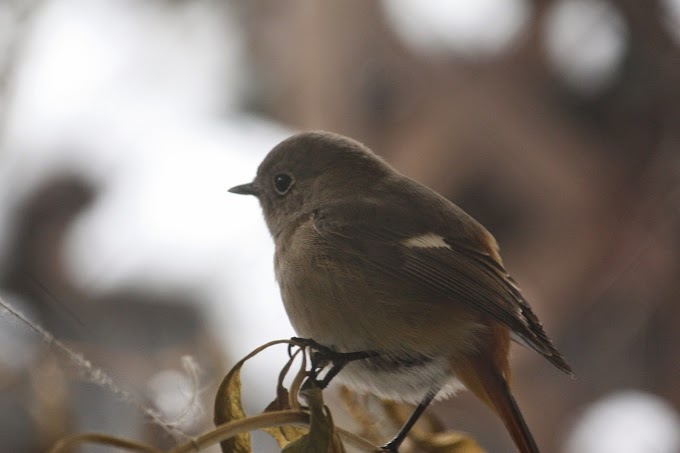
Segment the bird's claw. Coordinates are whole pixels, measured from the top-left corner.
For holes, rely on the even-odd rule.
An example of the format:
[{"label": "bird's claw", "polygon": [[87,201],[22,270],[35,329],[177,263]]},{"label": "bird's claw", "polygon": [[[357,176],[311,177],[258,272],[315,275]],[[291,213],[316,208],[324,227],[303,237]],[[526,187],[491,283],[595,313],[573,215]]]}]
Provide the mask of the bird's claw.
[{"label": "bird's claw", "polygon": [[[311,370],[309,374],[309,378],[314,379],[322,389],[326,387],[334,376],[347,364],[353,361],[365,359],[378,356],[379,352],[371,351],[339,352],[329,347],[320,344],[312,339],[296,337],[291,337],[293,344],[303,348],[310,348]],[[332,368],[326,376],[322,380],[318,381],[318,374],[327,366],[329,362],[333,364]],[[289,347],[289,356],[291,349],[292,343]]]},{"label": "bird's claw", "polygon": [[392,443],[393,442],[388,442],[388,443],[382,446],[380,450],[381,452],[392,453],[398,453],[399,447],[399,446]]}]

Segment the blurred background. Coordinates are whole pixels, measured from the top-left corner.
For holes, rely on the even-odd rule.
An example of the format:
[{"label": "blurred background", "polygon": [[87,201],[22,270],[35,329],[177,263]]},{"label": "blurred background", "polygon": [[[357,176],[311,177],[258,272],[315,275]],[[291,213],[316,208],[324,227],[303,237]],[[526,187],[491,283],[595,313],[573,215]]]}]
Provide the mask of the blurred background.
[{"label": "blurred background", "polygon": [[[0,318],[0,451],[41,452],[65,434],[93,430],[145,440],[164,447],[211,427],[213,390],[231,365],[260,343],[292,335],[273,276],[271,242],[255,200],[227,194],[228,187],[250,181],[260,160],[274,144],[297,130],[326,129],[363,141],[404,173],[443,193],[487,226],[498,239],[507,264],[551,336],[575,369],[577,380],[568,379],[531,351],[513,347],[515,395],[543,452],[680,452],[680,87],[680,0],[425,0],[344,1],[104,0],[1,0],[0,5],[0,297],[111,376],[119,391],[102,388],[86,371],[3,309]],[[469,394],[433,407],[447,427],[471,433],[490,453],[515,451],[501,423]],[[274,379],[286,356],[283,348],[246,367],[244,377],[247,409],[256,412],[274,398]],[[153,424],[137,405],[152,408],[172,429]],[[273,443],[259,436],[257,451],[272,451]]]}]

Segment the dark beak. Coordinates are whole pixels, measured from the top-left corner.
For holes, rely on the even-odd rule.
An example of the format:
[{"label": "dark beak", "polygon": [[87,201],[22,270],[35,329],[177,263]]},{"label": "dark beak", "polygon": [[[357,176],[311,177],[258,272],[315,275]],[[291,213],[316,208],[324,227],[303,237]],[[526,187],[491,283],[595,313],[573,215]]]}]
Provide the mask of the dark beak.
[{"label": "dark beak", "polygon": [[247,183],[230,188],[228,191],[232,193],[244,195],[253,195],[257,196],[259,193],[253,183]]}]

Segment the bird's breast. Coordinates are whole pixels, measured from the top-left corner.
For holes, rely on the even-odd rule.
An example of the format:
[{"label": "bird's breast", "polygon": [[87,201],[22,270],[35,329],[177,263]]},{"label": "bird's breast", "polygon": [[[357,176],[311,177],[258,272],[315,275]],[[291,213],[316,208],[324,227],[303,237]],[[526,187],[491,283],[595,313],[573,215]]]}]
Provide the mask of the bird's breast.
[{"label": "bird's breast", "polygon": [[466,316],[460,305],[442,300],[435,300],[437,296],[407,279],[400,279],[372,264],[371,260],[352,251],[341,250],[329,243],[317,233],[310,218],[277,239],[275,266],[283,301],[291,323],[299,336],[313,339],[319,343],[343,352],[378,350],[398,357],[433,356],[454,356],[474,348],[480,326]]},{"label": "bird's breast", "polygon": [[298,335],[313,339],[320,343],[344,349],[350,348],[356,350],[368,347],[374,340],[366,333],[357,336],[357,331],[365,331],[367,319],[383,318],[384,314],[377,313],[388,296],[375,281],[371,283],[370,272],[358,259],[334,248],[324,241],[313,228],[310,221],[299,226],[284,244],[277,244],[275,263],[275,269],[285,307],[290,320]]}]

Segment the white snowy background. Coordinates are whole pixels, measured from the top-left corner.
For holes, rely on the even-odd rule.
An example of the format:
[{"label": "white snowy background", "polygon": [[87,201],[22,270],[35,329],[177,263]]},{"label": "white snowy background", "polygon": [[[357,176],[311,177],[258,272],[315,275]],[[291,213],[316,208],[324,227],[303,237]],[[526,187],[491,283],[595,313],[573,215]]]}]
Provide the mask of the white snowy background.
[{"label": "white snowy background", "polygon": [[[293,335],[280,302],[272,268],[273,247],[255,200],[226,193],[229,187],[249,181],[268,149],[294,131],[285,125],[240,110],[240,101],[248,85],[241,31],[236,14],[210,0],[177,2],[170,8],[162,1],[114,0],[45,0],[23,31],[21,51],[8,77],[0,142],[0,266],[12,237],[16,206],[51,176],[69,170],[96,184],[100,195],[70,230],[64,251],[65,265],[77,284],[96,294],[136,284],[200,292],[211,328],[230,357],[240,357],[262,342]],[[386,0],[382,3],[390,24],[402,40],[417,52],[440,54],[452,53],[478,59],[489,58],[509,47],[520,35],[532,5],[528,0],[439,1]],[[567,82],[584,91],[600,90],[617,70],[627,39],[625,26],[612,4],[602,0],[560,0],[550,12],[545,31],[548,55]],[[647,394],[629,393],[602,398],[574,421],[573,436],[565,441],[565,452],[597,453],[650,451],[668,453],[680,452],[680,422],[676,411]],[[0,53],[19,31],[11,2],[0,3]],[[10,363],[31,350],[19,347],[16,325],[14,340],[0,341],[0,360]],[[680,40],[680,1],[667,0],[668,23]],[[248,376],[268,386],[273,372],[263,366]],[[588,26],[593,20],[602,26]]]}]

